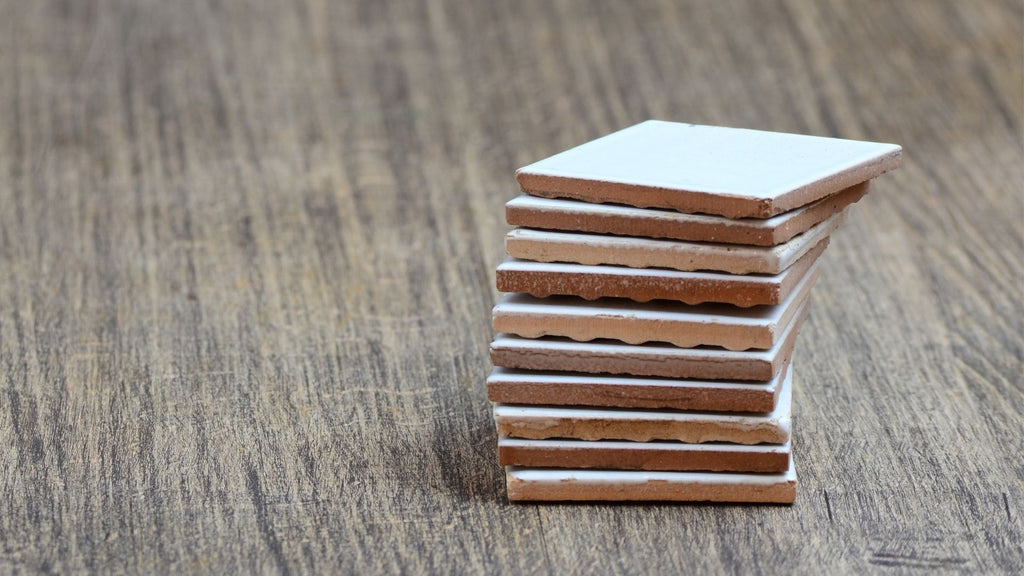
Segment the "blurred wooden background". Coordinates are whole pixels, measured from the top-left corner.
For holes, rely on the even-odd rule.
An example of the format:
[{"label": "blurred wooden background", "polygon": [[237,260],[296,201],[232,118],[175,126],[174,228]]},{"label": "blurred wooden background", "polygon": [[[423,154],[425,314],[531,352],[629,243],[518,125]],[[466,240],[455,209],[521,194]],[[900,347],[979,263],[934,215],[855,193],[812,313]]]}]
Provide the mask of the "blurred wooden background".
[{"label": "blurred wooden background", "polygon": [[[0,0],[0,572],[289,573],[713,573],[1020,572],[1024,569],[1024,370],[1022,364],[1024,257],[1024,9],[1018,1],[439,2]],[[508,505],[494,452],[495,434],[484,389],[494,268],[503,256],[503,202],[515,195],[514,168],[649,117],[902,143],[904,168],[879,180],[828,249],[811,314],[798,342],[795,441],[801,494],[793,507],[678,505]]]}]

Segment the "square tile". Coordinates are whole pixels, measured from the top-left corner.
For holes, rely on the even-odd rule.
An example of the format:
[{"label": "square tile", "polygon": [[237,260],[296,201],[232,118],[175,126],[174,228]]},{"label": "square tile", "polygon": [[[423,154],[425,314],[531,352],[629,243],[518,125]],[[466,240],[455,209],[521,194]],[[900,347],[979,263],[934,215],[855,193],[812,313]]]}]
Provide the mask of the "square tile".
[{"label": "square tile", "polygon": [[570,198],[591,202],[610,202],[642,207],[669,208],[688,213],[716,214],[732,218],[768,218],[821,199],[900,166],[902,150],[898,145],[783,133],[649,120],[597,139],[519,169],[516,176],[523,192],[539,196]]}]

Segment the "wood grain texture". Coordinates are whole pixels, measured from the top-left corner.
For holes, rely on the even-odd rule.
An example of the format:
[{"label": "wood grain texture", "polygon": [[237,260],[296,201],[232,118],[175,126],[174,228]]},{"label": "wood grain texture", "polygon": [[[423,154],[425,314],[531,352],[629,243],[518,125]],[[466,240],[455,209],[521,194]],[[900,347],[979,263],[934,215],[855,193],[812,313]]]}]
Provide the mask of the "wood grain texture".
[{"label": "wood grain texture", "polygon": [[[1024,333],[1022,304],[1024,193],[1024,15],[1020,1],[439,2],[0,0],[0,572],[115,573],[534,573],[1020,573],[1024,568]],[[508,505],[485,388],[494,267],[503,259],[504,202],[518,194],[514,168],[648,117],[898,143],[906,149],[903,168],[880,179],[832,241],[795,357],[794,448],[801,487],[794,507],[638,505]]]}]

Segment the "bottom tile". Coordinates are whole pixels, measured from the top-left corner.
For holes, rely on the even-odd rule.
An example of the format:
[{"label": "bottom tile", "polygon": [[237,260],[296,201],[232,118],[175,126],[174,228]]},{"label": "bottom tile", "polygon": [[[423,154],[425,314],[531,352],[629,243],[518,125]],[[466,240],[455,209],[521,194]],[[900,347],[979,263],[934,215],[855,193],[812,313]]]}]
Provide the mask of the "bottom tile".
[{"label": "bottom tile", "polygon": [[509,501],[647,501],[769,503],[790,504],[795,501],[797,481],[792,459],[786,472],[775,474],[714,473],[706,472],[659,472],[602,470],[540,469],[513,467],[505,468]]}]

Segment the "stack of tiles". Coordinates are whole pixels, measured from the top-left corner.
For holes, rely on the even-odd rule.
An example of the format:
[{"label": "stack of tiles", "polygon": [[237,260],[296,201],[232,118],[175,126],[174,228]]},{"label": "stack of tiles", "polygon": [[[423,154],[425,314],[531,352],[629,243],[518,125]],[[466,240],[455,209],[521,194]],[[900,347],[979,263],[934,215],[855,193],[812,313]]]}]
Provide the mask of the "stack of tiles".
[{"label": "stack of tiles", "polygon": [[516,175],[524,194],[507,203],[507,222],[515,227],[505,239],[509,258],[497,268],[497,288],[505,294],[493,311],[492,373],[486,382],[499,436],[499,463],[505,466],[510,500],[641,500],[793,503],[797,490],[790,443],[793,376],[790,359],[818,272],[817,261],[851,205],[867,193],[869,180],[898,166],[902,149],[894,145],[654,121],[647,121],[520,169]]}]

